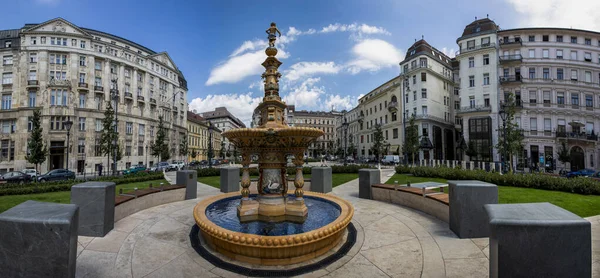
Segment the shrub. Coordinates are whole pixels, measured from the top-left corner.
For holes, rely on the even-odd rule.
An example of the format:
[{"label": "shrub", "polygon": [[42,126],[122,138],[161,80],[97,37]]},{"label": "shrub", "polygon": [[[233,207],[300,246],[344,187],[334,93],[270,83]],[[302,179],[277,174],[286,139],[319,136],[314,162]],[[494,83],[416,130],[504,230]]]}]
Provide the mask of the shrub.
[{"label": "shrub", "polygon": [[[332,168],[332,173],[358,173],[359,169],[369,168],[373,168],[373,166],[367,165],[352,165],[342,166],[335,165],[330,167]],[[197,177],[216,176],[220,176],[220,168],[205,168],[197,170]],[[296,175],[296,167],[286,167],[286,173],[289,175]],[[259,172],[257,167],[249,168],[250,176],[258,176]],[[302,174],[311,174],[311,167],[302,167]],[[242,175],[242,172],[240,168],[240,175]]]},{"label": "shrub", "polygon": [[549,190],[559,191],[589,195],[600,195],[600,182],[593,179],[582,177],[570,179],[554,176],[542,174],[506,174],[502,175],[494,172],[487,172],[483,170],[466,170],[454,168],[442,167],[414,167],[398,166],[395,173],[402,174],[411,174],[418,177],[425,177],[442,178],[448,180],[478,180],[502,186],[507,186]]}]

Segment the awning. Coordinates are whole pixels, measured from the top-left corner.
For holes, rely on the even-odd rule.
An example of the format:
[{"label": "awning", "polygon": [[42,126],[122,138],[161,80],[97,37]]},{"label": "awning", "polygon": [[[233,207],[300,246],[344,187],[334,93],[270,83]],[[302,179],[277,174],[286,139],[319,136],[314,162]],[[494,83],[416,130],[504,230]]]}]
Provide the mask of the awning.
[{"label": "awning", "polygon": [[433,149],[433,145],[429,139],[428,137],[423,137],[420,142],[420,144],[419,148],[421,149],[428,150]]},{"label": "awning", "polygon": [[573,121],[568,124],[574,127],[584,127],[585,125],[584,123],[577,121]]},{"label": "awning", "polygon": [[457,149],[464,150],[466,150],[468,147],[464,138],[465,137],[461,137],[459,141]]}]

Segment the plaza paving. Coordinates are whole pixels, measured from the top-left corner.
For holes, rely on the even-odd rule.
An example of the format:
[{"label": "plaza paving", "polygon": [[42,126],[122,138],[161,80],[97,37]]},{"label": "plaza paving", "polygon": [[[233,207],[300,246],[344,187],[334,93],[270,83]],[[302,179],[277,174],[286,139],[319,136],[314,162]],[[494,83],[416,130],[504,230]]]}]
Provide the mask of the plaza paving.
[{"label": "plaza paving", "polygon": [[[357,242],[347,255],[325,268],[303,276],[310,277],[488,277],[488,239],[459,239],[449,229],[446,223],[421,212],[391,204],[358,198],[358,179],[334,188],[333,193],[352,202],[355,207],[354,224],[358,231]],[[188,236],[194,222],[191,211],[199,200],[220,193],[218,189],[198,183],[198,199],[172,203],[144,210],[118,221],[113,230],[103,238],[78,237],[77,277],[244,277],[215,267],[206,261],[193,250]],[[593,256],[593,277],[600,277],[600,216],[587,218],[592,224]],[[384,170],[382,181],[393,174],[392,170]],[[167,177],[173,179],[175,173],[169,173]]]}]

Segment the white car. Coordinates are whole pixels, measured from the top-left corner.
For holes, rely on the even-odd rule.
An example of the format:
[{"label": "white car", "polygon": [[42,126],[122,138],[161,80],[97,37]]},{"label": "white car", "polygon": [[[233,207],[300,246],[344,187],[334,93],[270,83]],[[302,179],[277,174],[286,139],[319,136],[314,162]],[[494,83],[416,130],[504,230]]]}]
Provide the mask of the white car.
[{"label": "white car", "polygon": [[33,178],[37,177],[39,175],[39,171],[38,173],[35,169],[23,169],[25,170],[20,171],[28,175]]}]

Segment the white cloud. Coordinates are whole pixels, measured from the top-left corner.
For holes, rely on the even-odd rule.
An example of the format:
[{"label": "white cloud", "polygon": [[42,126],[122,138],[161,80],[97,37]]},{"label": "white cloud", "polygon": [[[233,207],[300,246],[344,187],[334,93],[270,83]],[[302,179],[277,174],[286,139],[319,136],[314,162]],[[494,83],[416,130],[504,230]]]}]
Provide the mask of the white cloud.
[{"label": "white cloud", "polygon": [[514,17],[518,20],[519,26],[530,27],[557,27],[583,29],[596,31],[600,31],[600,1],[590,0],[573,0],[569,1],[559,0],[505,0],[511,4],[518,14]]},{"label": "white cloud", "polygon": [[252,91],[245,94],[230,94],[214,95],[210,94],[203,98],[196,98],[191,101],[189,105],[189,110],[196,110],[199,114],[203,112],[212,111],[217,107],[226,107],[233,115],[237,117],[249,127],[254,109],[258,106],[262,99],[262,97],[254,97]]},{"label": "white cloud", "polygon": [[325,106],[323,110],[328,110],[333,108],[333,109],[337,111],[346,110],[350,110],[356,105],[356,101],[352,101],[352,97],[347,95],[343,97],[339,95],[328,95],[324,102],[324,106]]},{"label": "white cloud", "polygon": [[356,32],[360,34],[378,34],[391,35],[391,33],[386,30],[382,27],[372,26],[365,24],[360,24],[354,23],[349,25],[345,24],[335,23],[322,28],[319,32],[321,33],[340,32]]},{"label": "white cloud", "polygon": [[331,62],[300,62],[292,65],[289,69],[284,72],[283,76],[286,80],[291,81],[295,81],[302,78],[307,76],[311,76],[315,74],[336,74],[343,68],[339,65],[336,65],[335,62],[329,61]]},{"label": "white cloud", "polygon": [[367,71],[374,72],[386,67],[397,66],[403,58],[402,52],[391,44],[385,41],[377,39],[365,39],[354,46],[352,50],[355,57],[346,65],[348,71],[352,74],[356,74],[362,71]]},{"label": "white cloud", "polygon": [[243,42],[241,46],[236,49],[230,56],[231,57],[239,55],[247,51],[253,51],[260,48],[260,49],[264,49],[268,46],[268,42],[265,40],[256,40],[252,41],[247,41]]},{"label": "white cloud", "polygon": [[308,78],[301,83],[301,84],[290,89],[288,95],[284,96],[283,99],[287,104],[292,105],[296,105],[296,107],[316,107],[319,102],[320,96],[326,93],[324,87],[316,86],[316,83],[320,81],[320,78]]},{"label": "white cloud", "polygon": [[451,48],[443,47],[441,51],[446,55],[451,58],[455,57],[456,50],[453,48]]},{"label": "white cloud", "polygon": [[[261,64],[265,60],[266,56],[263,50],[257,50],[259,51],[250,52],[237,56],[231,57],[223,63],[212,69],[208,79],[205,84],[208,86],[223,83],[235,83],[249,76],[254,75],[258,78],[264,70]],[[290,56],[284,51],[280,49],[279,51],[278,58],[284,59]]]}]

